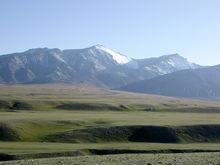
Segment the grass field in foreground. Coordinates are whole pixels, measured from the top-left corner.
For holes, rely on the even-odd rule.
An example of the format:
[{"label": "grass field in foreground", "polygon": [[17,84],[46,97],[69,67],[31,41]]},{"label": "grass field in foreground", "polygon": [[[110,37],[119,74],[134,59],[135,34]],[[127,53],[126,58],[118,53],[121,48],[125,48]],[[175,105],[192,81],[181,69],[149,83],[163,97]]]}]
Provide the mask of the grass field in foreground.
[{"label": "grass field in foreground", "polygon": [[[93,128],[121,126],[135,126],[139,125],[150,126],[172,126],[219,125],[220,123],[220,103],[216,101],[209,101],[193,100],[132,93],[113,91],[102,89],[98,89],[91,87],[82,87],[59,85],[29,85],[27,86],[21,85],[19,86],[0,86],[0,138],[3,140],[0,143],[0,153],[11,154],[16,154],[55,153],[91,149],[154,150],[167,150],[171,149],[188,150],[220,150],[219,135],[217,136],[217,141],[209,141],[210,143],[187,143],[178,144],[164,143],[140,143],[128,141],[123,141],[122,143],[97,141],[97,143],[84,143],[80,140],[79,143],[47,143],[44,138],[51,135],[62,134],[69,131],[82,130],[82,135],[86,128],[89,133]],[[116,156],[99,156],[89,157],[50,159],[51,164],[55,164],[66,160],[66,164],[72,161],[82,164],[97,164],[115,159],[112,163],[119,164],[123,160],[134,157],[128,163],[132,164],[137,163],[131,161],[142,160],[145,162],[151,159],[153,163],[152,155],[147,156],[143,155],[120,155]],[[199,158],[205,158],[204,162],[209,159],[215,161],[218,154],[214,154],[212,158],[210,154],[200,153]],[[157,154],[155,162],[161,158],[162,162],[173,161],[171,154],[166,158]],[[38,164],[48,164],[48,159],[43,159],[32,162]],[[96,137],[96,129],[95,132],[91,138]],[[122,132],[126,127],[121,127]],[[195,154],[188,155],[194,157]],[[186,158],[183,153],[184,160]],[[10,135],[13,138],[9,139]]]},{"label": "grass field in foreground", "polygon": [[37,165],[65,165],[63,164],[86,165],[88,164],[93,165],[136,165],[134,164],[141,165],[174,165],[178,164],[183,165],[218,165],[220,162],[220,153],[187,153],[182,154],[129,154],[117,155],[95,156],[71,157],[67,157],[44,159],[25,160],[17,161],[12,161],[0,163],[0,164],[9,165],[30,165],[28,164]]}]

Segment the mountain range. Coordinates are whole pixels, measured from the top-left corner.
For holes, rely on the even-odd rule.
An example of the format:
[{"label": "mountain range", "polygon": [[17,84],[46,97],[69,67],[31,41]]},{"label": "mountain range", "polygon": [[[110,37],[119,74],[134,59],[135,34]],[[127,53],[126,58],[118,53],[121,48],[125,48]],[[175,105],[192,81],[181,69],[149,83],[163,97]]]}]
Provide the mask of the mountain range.
[{"label": "mountain range", "polygon": [[96,45],[91,47],[83,49],[77,49],[61,50],[56,48],[54,49],[43,48],[31,49],[24,52],[5,55],[0,56],[0,82],[9,84],[20,83],[54,83],[58,82],[73,83],[79,83],[92,84],[105,87],[114,88],[118,88],[133,82],[152,78],[161,75],[184,69],[198,68],[200,66],[189,62],[184,58],[176,54],[164,56],[158,58],[140,59],[133,59],[112,50],[101,45]]},{"label": "mountain range", "polygon": [[52,49],[46,48],[41,48],[31,49],[24,52],[2,55],[0,57],[0,84],[27,84],[50,83],[60,83],[83,84],[95,85],[96,86],[135,92],[148,93],[171,96],[186,97],[217,97],[220,95],[219,78],[219,66],[209,67],[203,67],[197,64],[190,62],[185,58],[177,54],[166,55],[159,57],[139,59],[130,58],[113,50],[101,45],[96,45],[91,47],[82,49],[73,49],[61,50],[57,48]]}]

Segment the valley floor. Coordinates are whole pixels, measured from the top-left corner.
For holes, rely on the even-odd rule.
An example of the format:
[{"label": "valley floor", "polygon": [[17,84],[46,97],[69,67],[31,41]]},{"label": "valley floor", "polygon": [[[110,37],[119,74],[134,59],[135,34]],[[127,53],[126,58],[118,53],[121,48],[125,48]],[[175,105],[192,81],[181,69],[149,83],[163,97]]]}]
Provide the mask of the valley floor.
[{"label": "valley floor", "polygon": [[[190,100],[140,94],[137,94],[85,87],[59,86],[53,85],[49,86],[0,86],[0,158],[1,164],[107,164],[188,164],[210,164],[215,165],[220,164],[220,103],[215,101]],[[14,160],[9,162],[5,160]]]},{"label": "valley floor", "polygon": [[117,155],[95,156],[91,156],[69,157],[52,158],[48,159],[38,159],[24,160],[14,161],[4,162],[0,163],[2,165],[57,165],[68,165],[70,164],[79,165],[131,165],[178,165],[218,165],[220,162],[220,153],[185,153],[183,154],[129,154]]}]

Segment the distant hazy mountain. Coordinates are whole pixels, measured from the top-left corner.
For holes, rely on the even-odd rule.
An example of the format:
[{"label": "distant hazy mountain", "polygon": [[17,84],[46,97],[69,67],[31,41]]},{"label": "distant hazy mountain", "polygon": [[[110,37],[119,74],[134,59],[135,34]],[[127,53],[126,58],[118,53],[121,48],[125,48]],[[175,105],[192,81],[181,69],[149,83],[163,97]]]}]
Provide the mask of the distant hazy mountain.
[{"label": "distant hazy mountain", "polygon": [[199,66],[188,61],[184,58],[176,54],[164,56],[158,58],[140,59],[132,59],[125,56],[101,45],[97,45],[83,49],[74,49],[66,50],[42,48],[32,49],[24,52],[5,55],[0,56],[0,83],[8,83],[12,84],[17,83],[54,83],[58,82],[73,83],[84,83],[113,88],[117,88],[128,84],[134,82],[155,77],[161,75],[185,69],[191,69],[198,68]]},{"label": "distant hazy mountain", "polygon": [[192,70],[192,69],[180,71],[164,75],[148,80],[146,80],[130,84],[121,88],[121,90],[136,92],[147,93],[162,95],[170,96],[187,97],[204,97],[208,98],[213,97],[220,97],[220,65],[216,65],[218,66],[206,67]]}]

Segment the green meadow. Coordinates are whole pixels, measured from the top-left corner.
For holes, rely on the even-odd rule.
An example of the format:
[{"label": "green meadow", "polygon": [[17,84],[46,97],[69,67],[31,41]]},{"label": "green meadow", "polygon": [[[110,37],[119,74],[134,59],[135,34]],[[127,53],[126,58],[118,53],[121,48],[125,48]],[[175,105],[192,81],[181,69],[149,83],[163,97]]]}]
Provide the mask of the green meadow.
[{"label": "green meadow", "polygon": [[[109,160],[113,160],[112,164],[120,164],[121,160],[125,161],[129,156],[128,163],[141,161],[145,163],[149,160],[149,162],[157,162],[161,156],[161,163],[169,163],[168,158],[169,156],[171,164],[173,163],[172,155],[176,155],[178,161],[182,154],[184,160],[187,152],[195,161],[208,158],[211,161],[220,163],[217,157],[220,151],[220,103],[217,101],[176,98],[134,93],[115,91],[87,86],[75,86],[60,84],[54,84],[50,85],[32,85],[0,86],[0,159],[4,164],[6,160],[23,164],[21,159],[48,158],[52,159],[36,159],[33,163],[40,164],[49,160],[55,164],[60,160],[65,161],[74,161],[79,164],[83,164],[83,160],[91,165],[94,161],[101,162]],[[157,156],[152,157],[152,153],[156,153]],[[165,158],[163,154],[170,155]],[[210,156],[211,153],[217,156]],[[111,157],[112,154],[116,155]]]}]

